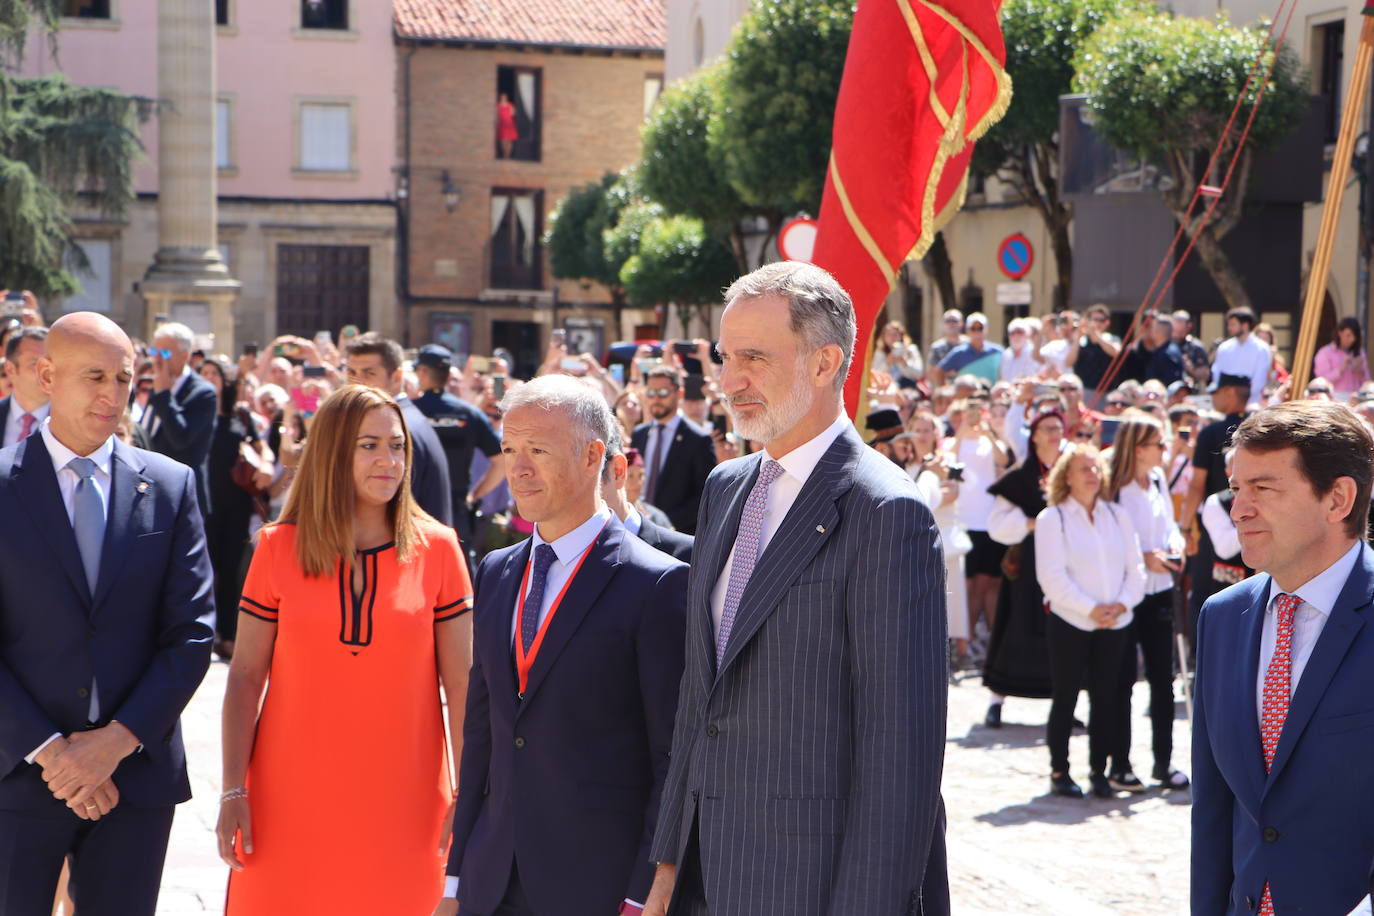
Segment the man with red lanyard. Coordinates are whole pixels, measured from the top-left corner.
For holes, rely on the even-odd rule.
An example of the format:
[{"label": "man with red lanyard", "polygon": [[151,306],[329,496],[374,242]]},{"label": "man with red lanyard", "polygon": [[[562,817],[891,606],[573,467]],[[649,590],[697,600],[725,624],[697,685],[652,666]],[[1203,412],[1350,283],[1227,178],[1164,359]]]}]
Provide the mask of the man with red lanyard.
[{"label": "man with red lanyard", "polygon": [[630,534],[601,501],[599,483],[615,421],[602,395],[568,376],[546,376],[512,390],[501,403],[507,480],[521,516],[535,523],[535,533],[523,543],[486,555],[475,576],[473,667],[469,683],[448,885],[435,914],[505,916],[640,913],[654,875],[649,853],[668,765],[684,652],[688,567]]}]

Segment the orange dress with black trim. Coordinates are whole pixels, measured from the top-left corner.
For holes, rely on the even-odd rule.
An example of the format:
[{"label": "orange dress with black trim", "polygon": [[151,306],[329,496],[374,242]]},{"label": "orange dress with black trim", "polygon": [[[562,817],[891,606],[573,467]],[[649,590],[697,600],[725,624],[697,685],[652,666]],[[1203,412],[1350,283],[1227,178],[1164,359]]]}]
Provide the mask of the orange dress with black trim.
[{"label": "orange dress with black trim", "polygon": [[230,874],[227,916],[278,916],[290,913],[428,916],[442,895],[447,854],[439,849],[452,796],[436,656],[435,625],[470,611],[472,590],[466,564],[453,529],[428,521],[418,522],[423,541],[404,565],[398,562],[393,544],[362,552],[357,589],[347,560],[326,577],[307,578],[296,560],[294,524],[264,528],[245,583],[240,611],[278,625],[275,644],[247,779],[254,851],[243,856],[244,870]]}]

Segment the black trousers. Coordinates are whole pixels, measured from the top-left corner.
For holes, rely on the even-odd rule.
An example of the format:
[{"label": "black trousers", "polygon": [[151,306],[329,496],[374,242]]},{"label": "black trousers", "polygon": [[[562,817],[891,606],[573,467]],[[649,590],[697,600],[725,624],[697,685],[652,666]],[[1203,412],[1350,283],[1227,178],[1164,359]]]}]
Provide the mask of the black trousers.
[{"label": "black trousers", "polygon": [[53,805],[38,810],[0,811],[0,913],[21,916],[50,914],[63,861],[70,854],[72,862],[69,889],[78,911],[85,916],[154,916],[174,809],[170,806],[155,808],[135,808],[122,801],[110,814],[95,822],[80,820],[64,806]]},{"label": "black trousers", "polygon": [[1173,695],[1174,656],[1174,591],[1170,589],[1146,597],[1134,610],[1134,619],[1127,629],[1130,635],[1121,669],[1122,675],[1118,699],[1120,727],[1117,745],[1112,754],[1112,770],[1119,773],[1132,770],[1130,751],[1132,736],[1131,711],[1131,696],[1137,673],[1135,648],[1139,645],[1143,659],[1146,679],[1150,688],[1149,710],[1152,729],[1152,746],[1155,770],[1166,772],[1171,765],[1175,713]]},{"label": "black trousers", "polygon": [[1074,709],[1081,686],[1085,683],[1089,692],[1090,712],[1088,728],[1090,765],[1093,773],[1105,773],[1109,756],[1116,747],[1121,723],[1118,699],[1122,665],[1130,635],[1126,629],[1082,631],[1051,612],[1047,626],[1053,697],[1047,729],[1047,742],[1050,752],[1052,772],[1065,773],[1069,771],[1069,741],[1072,730]]},{"label": "black trousers", "polygon": [[229,505],[221,512],[206,520],[205,529],[207,548],[214,575],[214,592],[216,608],[216,633],[221,639],[235,639],[239,604],[243,581],[242,575],[244,554],[248,547],[248,531],[252,516],[250,507],[245,513],[240,505]]}]

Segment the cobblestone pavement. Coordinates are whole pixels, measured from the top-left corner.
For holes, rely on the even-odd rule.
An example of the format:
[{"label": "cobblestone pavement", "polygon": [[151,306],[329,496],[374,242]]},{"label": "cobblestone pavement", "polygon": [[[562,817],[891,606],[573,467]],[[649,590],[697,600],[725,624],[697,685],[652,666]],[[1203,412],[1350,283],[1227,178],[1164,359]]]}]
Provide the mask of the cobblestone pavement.
[{"label": "cobblestone pavement", "polygon": [[[1049,702],[1010,698],[1004,708],[1004,728],[992,731],[982,725],[987,696],[975,677],[951,688],[944,790],[949,817],[948,838],[954,914],[1038,916],[1176,916],[1186,913],[1189,794],[1151,791],[1141,796],[1076,801],[1048,797],[1048,758],[1042,742]],[[183,718],[195,798],[176,812],[158,916],[222,913],[227,870],[218,861],[213,833],[219,788],[219,710],[227,668],[216,662]],[[1133,762],[1143,779],[1151,769],[1148,720],[1143,716],[1148,689],[1137,684],[1133,714]],[[1188,729],[1180,703],[1175,729],[1175,766],[1188,772]],[[1071,751],[1075,777],[1087,787],[1087,738],[1076,733]],[[1080,718],[1086,719],[1086,698],[1080,703]],[[311,876],[307,880],[329,880],[328,876]]]}]

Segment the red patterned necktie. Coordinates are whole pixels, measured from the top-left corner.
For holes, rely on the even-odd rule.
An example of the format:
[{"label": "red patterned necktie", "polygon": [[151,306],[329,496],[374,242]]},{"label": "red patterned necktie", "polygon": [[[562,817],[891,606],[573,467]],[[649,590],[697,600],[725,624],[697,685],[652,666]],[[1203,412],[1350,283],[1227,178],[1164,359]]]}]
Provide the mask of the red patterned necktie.
[{"label": "red patterned necktie", "polygon": [[36,418],[32,413],[25,413],[20,417],[21,427],[17,441],[23,441],[27,439],[32,432]]},{"label": "red patterned necktie", "polygon": [[[1277,621],[1274,651],[1266,671],[1263,690],[1260,729],[1266,772],[1271,769],[1289,707],[1291,690],[1291,655],[1295,613],[1302,601],[1297,596],[1280,593],[1275,600]],[[1273,916],[1274,908],[1270,888],[1266,882],[1258,911],[1259,916]]]}]

